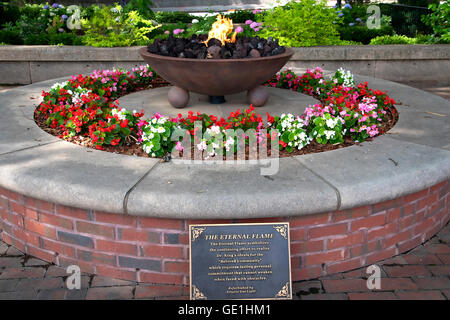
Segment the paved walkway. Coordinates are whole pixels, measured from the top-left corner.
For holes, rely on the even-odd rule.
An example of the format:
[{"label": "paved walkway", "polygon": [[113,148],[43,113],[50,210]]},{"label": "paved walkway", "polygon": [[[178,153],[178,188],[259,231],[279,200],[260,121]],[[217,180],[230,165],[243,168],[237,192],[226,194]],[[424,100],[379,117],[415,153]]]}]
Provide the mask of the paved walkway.
[{"label": "paved walkway", "polygon": [[[377,264],[381,269],[381,290],[369,290],[366,285],[368,275],[365,268],[312,280],[293,282],[294,299],[308,300],[325,299],[424,299],[441,300],[450,299],[450,222],[446,227],[424,244],[404,254],[383,261]],[[133,282],[86,274],[82,274],[80,290],[68,290],[65,283],[68,275],[64,269],[24,254],[3,242],[0,242],[0,299],[75,299],[79,300],[112,299],[188,299],[189,290],[187,286],[140,284]]]}]

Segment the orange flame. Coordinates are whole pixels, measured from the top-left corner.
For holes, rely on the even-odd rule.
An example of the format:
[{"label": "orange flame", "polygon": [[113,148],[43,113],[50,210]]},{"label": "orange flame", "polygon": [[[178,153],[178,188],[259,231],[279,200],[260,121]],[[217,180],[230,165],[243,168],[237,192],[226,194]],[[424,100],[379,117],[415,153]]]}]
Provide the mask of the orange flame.
[{"label": "orange flame", "polygon": [[230,39],[228,39],[228,35],[232,32],[233,32],[233,24],[232,20],[223,16],[219,14],[216,21],[214,22],[208,35],[208,39],[202,43],[207,44],[210,39],[215,38],[221,41],[222,46],[224,46],[226,42],[229,42],[234,43],[236,40],[236,32],[233,33]]}]

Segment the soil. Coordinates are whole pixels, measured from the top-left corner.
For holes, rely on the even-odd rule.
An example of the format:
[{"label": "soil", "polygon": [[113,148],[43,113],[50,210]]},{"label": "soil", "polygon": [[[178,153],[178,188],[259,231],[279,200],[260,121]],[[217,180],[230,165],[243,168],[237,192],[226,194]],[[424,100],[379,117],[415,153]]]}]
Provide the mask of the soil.
[{"label": "soil", "polygon": [[[339,149],[360,143],[352,141],[349,137],[345,138],[343,143],[333,145],[327,144],[320,144],[313,140],[310,144],[300,150],[295,149],[290,153],[285,150],[279,150],[279,157],[290,157],[298,155],[317,153]],[[130,142],[120,146],[104,146],[103,151],[121,154],[143,157],[149,157],[149,155],[143,151],[142,147],[134,141],[128,141]],[[367,141],[371,141],[377,137],[387,132],[395,125],[398,120],[398,112],[394,107],[395,113],[388,109],[385,116],[386,120],[379,127],[380,134],[372,138],[365,139]],[[44,115],[39,115],[35,111],[35,122],[41,129],[50,134],[59,137],[62,135],[62,130],[58,128],[50,128],[45,122]],[[63,139],[84,147],[95,149],[95,145],[90,137],[86,136],[76,136]],[[158,78],[153,84],[147,87],[140,87],[136,88],[136,91],[151,89],[171,85],[162,78]],[[246,145],[246,160],[249,160],[249,147]],[[217,160],[217,157],[211,157],[209,158],[204,155],[204,160]],[[170,156],[166,155],[161,161],[170,161]],[[271,154],[270,145],[267,152],[269,158]],[[193,160],[193,150],[192,149],[191,154]],[[179,156],[183,156],[181,152]],[[253,150],[252,155],[255,150]]]}]

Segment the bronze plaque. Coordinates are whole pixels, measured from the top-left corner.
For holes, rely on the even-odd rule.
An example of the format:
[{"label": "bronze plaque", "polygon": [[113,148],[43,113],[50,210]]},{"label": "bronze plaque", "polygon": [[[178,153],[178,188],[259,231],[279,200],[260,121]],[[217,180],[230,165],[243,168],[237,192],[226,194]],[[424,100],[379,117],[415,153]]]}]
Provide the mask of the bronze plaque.
[{"label": "bronze plaque", "polygon": [[289,223],[221,224],[189,225],[190,263],[190,298],[194,300],[209,299],[292,299],[289,231]]}]

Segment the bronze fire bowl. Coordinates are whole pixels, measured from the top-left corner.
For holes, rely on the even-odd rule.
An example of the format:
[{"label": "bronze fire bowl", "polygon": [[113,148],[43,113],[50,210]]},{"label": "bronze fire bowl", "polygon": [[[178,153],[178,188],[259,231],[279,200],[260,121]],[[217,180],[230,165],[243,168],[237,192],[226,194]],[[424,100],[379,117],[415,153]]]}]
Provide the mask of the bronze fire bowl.
[{"label": "bronze fire bowl", "polygon": [[273,56],[256,58],[234,59],[195,59],[171,57],[153,54],[148,52],[146,47],[139,49],[140,54],[147,63],[163,78],[175,86],[185,90],[210,96],[221,96],[233,94],[256,88],[269,79],[284,66],[293,54],[293,50],[287,47],[285,52],[281,54]]}]

